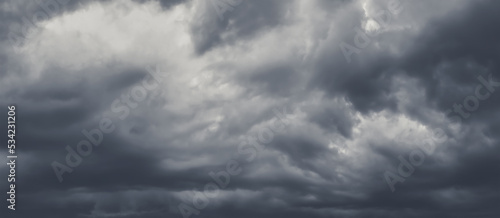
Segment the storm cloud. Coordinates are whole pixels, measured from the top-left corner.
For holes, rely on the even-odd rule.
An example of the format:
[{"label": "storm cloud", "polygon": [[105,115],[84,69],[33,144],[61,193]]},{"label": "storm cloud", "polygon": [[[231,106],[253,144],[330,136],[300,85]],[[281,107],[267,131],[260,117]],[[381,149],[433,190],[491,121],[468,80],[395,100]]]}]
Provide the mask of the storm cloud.
[{"label": "storm cloud", "polygon": [[[0,217],[82,218],[233,217],[432,217],[499,217],[500,158],[500,64],[500,2],[492,0],[409,1],[405,0],[111,0],[2,0],[0,4],[0,111],[6,119],[9,105],[16,106],[16,211],[9,210],[6,202]],[[9,165],[2,164],[0,188],[9,192]],[[1,141],[7,141],[7,122],[0,125]],[[9,153],[5,146],[0,152],[2,161]]]}]

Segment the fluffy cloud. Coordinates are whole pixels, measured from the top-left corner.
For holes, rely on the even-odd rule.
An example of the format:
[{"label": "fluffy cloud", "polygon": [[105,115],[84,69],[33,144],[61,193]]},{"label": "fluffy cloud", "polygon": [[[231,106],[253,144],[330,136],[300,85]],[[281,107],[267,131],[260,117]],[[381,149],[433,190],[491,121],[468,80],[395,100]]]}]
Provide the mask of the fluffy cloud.
[{"label": "fluffy cloud", "polygon": [[[44,1],[38,3],[27,1],[6,1],[0,4],[5,20],[0,21],[0,65],[0,107],[16,104],[18,115],[18,210],[1,212],[13,217],[187,217],[284,217],[496,217],[500,212],[495,204],[499,199],[497,172],[499,164],[498,112],[500,96],[497,90],[499,78],[497,28],[496,1],[397,1],[393,0],[315,1],[222,0],[202,1]],[[103,119],[110,120],[115,128],[111,133],[102,133],[102,142],[59,180],[53,168],[54,161],[67,166],[68,146],[76,151],[79,141],[89,140],[85,133],[99,128]],[[422,162],[403,181],[388,186],[386,171],[400,177],[401,158],[409,162],[419,150],[424,156]],[[220,188],[211,198],[206,188],[211,183]],[[50,16],[33,20],[38,11]],[[136,93],[142,86],[144,91],[144,99]],[[435,140],[437,130],[446,139]],[[432,152],[426,154],[424,146],[433,146]],[[8,165],[0,167],[6,176]],[[145,84],[158,85],[148,90]],[[2,179],[2,188],[9,185]],[[33,24],[23,24],[25,18]]]}]

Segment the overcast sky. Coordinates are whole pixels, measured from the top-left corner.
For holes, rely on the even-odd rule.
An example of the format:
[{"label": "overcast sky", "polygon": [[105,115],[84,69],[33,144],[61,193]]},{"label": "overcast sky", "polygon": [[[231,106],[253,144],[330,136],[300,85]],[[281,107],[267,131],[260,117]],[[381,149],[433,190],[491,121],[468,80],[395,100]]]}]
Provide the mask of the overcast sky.
[{"label": "overcast sky", "polygon": [[[500,1],[492,0],[182,0],[127,0],[105,1],[81,0],[0,0],[0,120],[7,119],[7,105],[15,105],[17,122],[16,211],[7,210],[8,202],[3,204],[0,217],[29,218],[155,218],[162,217],[243,218],[258,217],[421,218],[497,218],[500,214],[500,113]],[[1,161],[0,190],[8,191],[8,165]],[[7,122],[0,125],[2,145],[7,139]],[[4,145],[0,151],[0,160],[9,155]]]}]

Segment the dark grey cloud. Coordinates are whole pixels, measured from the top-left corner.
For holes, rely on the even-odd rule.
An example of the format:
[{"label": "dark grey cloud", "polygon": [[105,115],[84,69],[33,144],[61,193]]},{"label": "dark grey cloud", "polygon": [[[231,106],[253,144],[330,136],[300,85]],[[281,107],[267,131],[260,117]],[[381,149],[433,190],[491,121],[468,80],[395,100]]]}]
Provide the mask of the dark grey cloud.
[{"label": "dark grey cloud", "polygon": [[[52,1],[0,1],[3,19],[0,23],[0,113],[6,115],[8,105],[16,104],[18,156],[16,212],[1,208],[2,217],[121,217],[184,217],[178,207],[182,203],[198,213],[191,217],[498,217],[499,183],[499,117],[500,87],[495,82],[485,85],[489,80],[500,82],[497,1],[401,1],[396,11],[392,5],[399,2],[387,0],[329,1],[250,1],[224,0],[202,1],[68,1],[47,17],[35,22],[27,36],[22,33],[23,17],[31,17]],[[115,128],[111,133],[102,133],[102,142],[87,156],[59,181],[51,165],[56,161],[67,166],[67,146],[76,149],[81,140],[90,140],[83,132],[97,130],[103,119],[109,119]],[[385,171],[398,172],[400,157],[409,161],[412,153],[428,141],[434,128],[441,128],[446,136],[404,182],[397,183],[392,193],[384,177]],[[217,197],[208,199],[208,206],[199,207],[192,201],[206,195],[203,188],[211,182],[221,187]],[[238,163],[242,171],[234,175],[226,173],[228,163]],[[347,58],[341,47],[342,42],[358,49]],[[380,26],[380,11],[390,16],[385,25]],[[8,37],[15,33],[22,37],[15,43]],[[229,7],[222,15],[214,5]],[[231,176],[224,188],[224,173]],[[489,96],[483,100],[478,99],[477,88],[480,94]],[[2,179],[0,185],[5,190],[9,184]],[[2,175],[8,175],[5,164],[0,171]],[[454,112],[459,103],[465,112]],[[6,125],[0,125],[0,132],[7,132]],[[143,84],[157,84],[151,90]],[[0,140],[7,141],[6,134],[1,134]],[[369,35],[375,28],[379,33]],[[477,98],[477,109],[472,109]],[[0,155],[7,156],[5,148]]]},{"label": "dark grey cloud", "polygon": [[[231,1],[206,1],[200,9],[196,13],[200,13],[196,18],[198,19],[191,28],[193,40],[195,44],[197,53],[202,54],[214,47],[228,44],[232,44],[239,40],[244,40],[256,35],[271,28],[286,24],[286,20],[284,18],[284,14],[289,10],[294,10],[291,5],[294,1],[281,2],[258,0],[251,3],[244,1],[233,1],[242,3],[219,7],[218,2],[233,2]],[[229,38],[221,39],[222,35],[228,32],[232,32]],[[252,20],[247,18],[252,16]]]}]

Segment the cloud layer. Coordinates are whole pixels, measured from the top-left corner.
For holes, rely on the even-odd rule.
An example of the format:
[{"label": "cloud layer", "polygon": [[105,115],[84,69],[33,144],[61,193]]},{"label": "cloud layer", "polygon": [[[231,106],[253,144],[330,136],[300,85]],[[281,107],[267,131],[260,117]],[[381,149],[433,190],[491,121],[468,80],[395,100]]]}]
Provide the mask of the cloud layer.
[{"label": "cloud layer", "polygon": [[[257,0],[167,1],[84,1],[68,0],[16,1],[0,1],[0,9],[4,17],[0,23],[0,105],[6,117],[7,105],[17,105],[18,132],[17,207],[16,212],[1,209],[9,217],[141,218],[166,217],[493,217],[498,217],[500,155],[499,132],[500,79],[498,62],[500,54],[498,2],[491,0],[469,1],[326,0],[302,1]],[[86,140],[92,144],[90,154],[78,161],[67,157],[71,150],[78,152],[79,143]],[[8,175],[8,165],[2,165],[0,173]],[[0,187],[9,187],[2,178]],[[6,125],[1,125],[1,132],[7,132]],[[113,129],[107,134],[103,125]],[[4,148],[0,156],[8,156]]]}]

